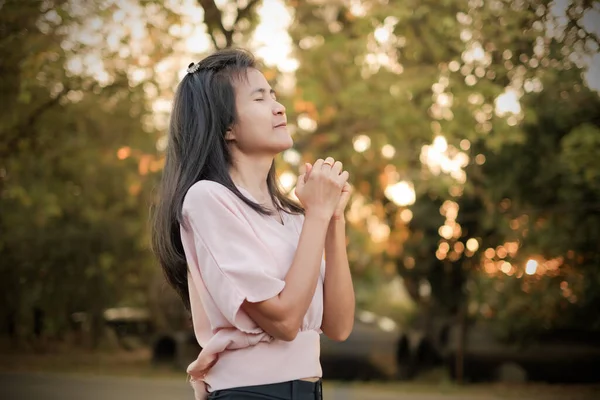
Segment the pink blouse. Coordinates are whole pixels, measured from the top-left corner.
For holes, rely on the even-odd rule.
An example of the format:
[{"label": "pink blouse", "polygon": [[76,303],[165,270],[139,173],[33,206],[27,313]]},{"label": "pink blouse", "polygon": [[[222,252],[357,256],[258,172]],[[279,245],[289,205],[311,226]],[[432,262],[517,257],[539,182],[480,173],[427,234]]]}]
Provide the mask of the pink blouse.
[{"label": "pink blouse", "polygon": [[[314,296],[297,337],[289,342],[275,339],[261,329],[241,308],[243,301],[258,302],[274,297],[282,291],[285,285],[284,279],[293,261],[304,219],[302,215],[282,213],[283,225],[270,216],[263,216],[252,209],[225,187],[215,182],[203,180],[189,188],[183,203],[183,215],[186,226],[181,227],[181,237],[188,265],[188,282],[194,331],[202,350],[197,358],[187,369],[197,400],[206,398],[207,392],[234,387],[274,383],[309,377],[321,377],[319,334],[323,312],[323,286],[325,263],[321,262],[321,273]],[[237,187],[246,197],[256,201],[245,189]]]}]

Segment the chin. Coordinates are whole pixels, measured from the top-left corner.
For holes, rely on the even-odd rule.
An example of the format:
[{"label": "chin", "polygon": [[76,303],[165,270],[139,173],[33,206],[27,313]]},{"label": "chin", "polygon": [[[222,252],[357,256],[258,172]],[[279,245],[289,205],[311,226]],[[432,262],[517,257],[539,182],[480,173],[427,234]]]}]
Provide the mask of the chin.
[{"label": "chin", "polygon": [[279,140],[277,142],[276,149],[277,153],[279,153],[289,149],[293,146],[294,142],[290,135],[287,135],[287,137],[283,137]]},{"label": "chin", "polygon": [[275,153],[278,154],[283,152],[293,147],[293,141],[290,141],[289,144],[279,146],[275,149]]},{"label": "chin", "polygon": [[284,150],[287,150],[293,147],[294,143],[293,139],[292,139],[290,135],[288,142],[287,141],[286,146]]}]

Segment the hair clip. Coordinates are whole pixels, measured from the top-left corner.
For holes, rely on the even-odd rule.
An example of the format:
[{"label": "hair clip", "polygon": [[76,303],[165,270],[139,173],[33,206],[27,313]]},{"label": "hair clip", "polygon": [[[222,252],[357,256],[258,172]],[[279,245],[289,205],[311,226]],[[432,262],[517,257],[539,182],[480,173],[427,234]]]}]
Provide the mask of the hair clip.
[{"label": "hair clip", "polygon": [[193,62],[188,65],[187,72],[191,74],[196,72],[200,67],[200,64],[198,63],[193,63]]}]

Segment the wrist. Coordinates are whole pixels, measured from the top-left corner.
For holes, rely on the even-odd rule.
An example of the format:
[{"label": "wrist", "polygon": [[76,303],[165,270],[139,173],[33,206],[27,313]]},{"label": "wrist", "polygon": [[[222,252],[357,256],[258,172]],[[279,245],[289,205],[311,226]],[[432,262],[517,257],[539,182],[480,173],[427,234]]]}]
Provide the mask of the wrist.
[{"label": "wrist", "polygon": [[311,220],[313,221],[327,224],[331,219],[331,216],[319,210],[320,211],[312,211],[307,209],[306,211],[305,209],[305,220]]},{"label": "wrist", "polygon": [[329,228],[333,229],[338,227],[342,228],[346,226],[346,218],[342,217],[344,216],[338,217],[333,216],[329,221]]},{"label": "wrist", "polygon": [[345,218],[342,214],[342,216],[335,216],[331,217],[330,222],[330,226],[340,225],[341,226],[345,226],[346,220],[345,222]]},{"label": "wrist", "polygon": [[337,240],[336,238],[340,236],[345,236],[346,226],[344,218],[336,218],[332,217],[329,222],[327,230],[327,235],[326,233],[327,240]]}]

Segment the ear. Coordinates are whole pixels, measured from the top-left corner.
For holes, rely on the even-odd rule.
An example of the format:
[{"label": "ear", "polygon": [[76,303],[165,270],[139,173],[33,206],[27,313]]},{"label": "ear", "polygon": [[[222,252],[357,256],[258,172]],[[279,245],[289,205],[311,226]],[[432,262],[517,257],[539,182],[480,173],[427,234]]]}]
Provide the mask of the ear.
[{"label": "ear", "polygon": [[228,141],[235,141],[235,135],[234,130],[232,125],[231,127],[226,130],[225,135],[225,140]]}]

